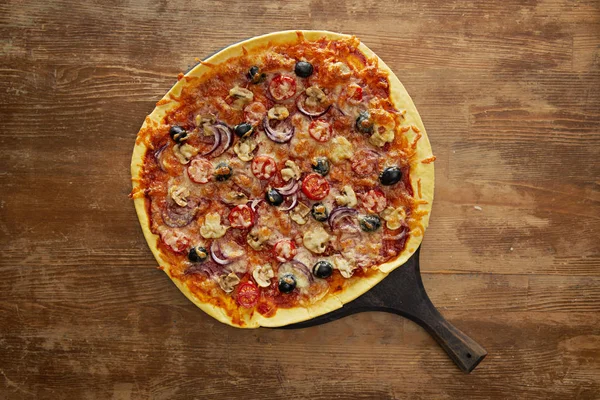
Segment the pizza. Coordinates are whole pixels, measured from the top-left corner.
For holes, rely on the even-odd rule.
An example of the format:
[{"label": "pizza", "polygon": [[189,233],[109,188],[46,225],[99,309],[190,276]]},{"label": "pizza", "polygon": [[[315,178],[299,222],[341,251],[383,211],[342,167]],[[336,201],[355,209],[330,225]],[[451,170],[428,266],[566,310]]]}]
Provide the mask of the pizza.
[{"label": "pizza", "polygon": [[192,302],[219,321],[238,327],[281,326],[309,319],[340,307],[364,293],[409,259],[419,246],[428,223],[433,197],[434,157],[419,114],[402,84],[385,63],[355,37],[324,31],[284,31],[257,37],[231,46],[203,61],[186,74],[180,74],[177,83],[158,103],[137,134],[131,165],[133,188],[131,195],[146,239],[160,267]]}]

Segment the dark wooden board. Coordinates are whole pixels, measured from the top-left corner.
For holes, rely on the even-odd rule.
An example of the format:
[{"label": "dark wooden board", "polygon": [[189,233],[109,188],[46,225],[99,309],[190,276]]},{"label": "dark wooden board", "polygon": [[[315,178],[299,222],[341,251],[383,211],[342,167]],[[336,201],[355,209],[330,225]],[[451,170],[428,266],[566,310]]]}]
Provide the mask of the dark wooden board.
[{"label": "dark wooden board", "polygon": [[369,291],[341,308],[307,321],[286,326],[282,329],[307,329],[361,312],[386,312],[401,315],[412,320],[423,327],[440,345],[462,371],[468,373],[472,372],[487,355],[487,351],[481,346],[446,320],[436,308],[428,297],[421,278],[419,261],[420,246],[412,257],[404,264],[390,273],[385,279]]},{"label": "dark wooden board", "polygon": [[[327,399],[597,399],[600,388],[600,90],[600,4],[597,0],[385,1],[176,1],[148,0],[77,1],[4,0],[0,6],[0,399],[294,398]],[[157,267],[144,241],[130,199],[129,164],[134,138],[144,118],[175,81],[177,74],[202,58],[234,42],[272,31],[297,28],[334,30],[356,34],[394,70],[408,90],[422,116],[436,156],[436,188],[433,212],[420,257],[423,286],[444,317],[485,346],[490,355],[469,375],[461,373],[421,326],[394,314],[379,312],[362,313],[308,329],[239,331],[216,322],[187,301]]]}]

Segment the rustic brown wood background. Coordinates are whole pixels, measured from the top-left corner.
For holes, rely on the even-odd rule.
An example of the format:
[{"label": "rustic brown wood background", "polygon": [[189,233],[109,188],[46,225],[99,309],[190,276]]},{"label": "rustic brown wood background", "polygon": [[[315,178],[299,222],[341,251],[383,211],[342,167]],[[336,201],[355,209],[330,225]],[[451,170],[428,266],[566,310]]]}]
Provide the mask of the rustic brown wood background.
[{"label": "rustic brown wood background", "polygon": [[[600,395],[600,5],[598,1],[545,0],[468,2],[435,0],[398,2],[354,1],[172,1],[148,0],[82,1],[5,1],[0,2],[0,398],[81,399],[264,398],[347,399],[506,399],[598,399]],[[241,39],[272,31],[298,28],[335,30],[357,35],[389,64],[406,86],[421,113],[436,155],[436,201],[421,255],[425,286],[444,315],[488,349],[490,355],[470,376],[461,373],[422,328],[397,316],[374,313],[353,316],[324,326],[299,331],[239,330],[220,324],[190,304],[157,267],[145,243],[130,200],[129,162],[137,130],[156,102],[197,57],[203,57]]]}]

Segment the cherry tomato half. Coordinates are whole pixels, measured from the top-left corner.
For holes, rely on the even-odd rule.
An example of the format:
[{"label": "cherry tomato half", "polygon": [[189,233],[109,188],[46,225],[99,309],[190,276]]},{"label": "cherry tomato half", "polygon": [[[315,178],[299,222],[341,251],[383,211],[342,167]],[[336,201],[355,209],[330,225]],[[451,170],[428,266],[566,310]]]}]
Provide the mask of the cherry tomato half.
[{"label": "cherry tomato half", "polygon": [[243,229],[251,227],[254,223],[254,213],[251,208],[247,205],[238,205],[232,209],[228,217],[229,220],[232,227],[235,228]]},{"label": "cherry tomato half", "polygon": [[283,262],[291,260],[297,253],[296,246],[294,242],[288,239],[282,239],[277,242],[274,246],[273,251],[277,260]]},{"label": "cherry tomato half", "polygon": [[333,129],[330,123],[324,120],[318,119],[311,122],[309,126],[309,134],[316,140],[320,142],[326,142],[332,138],[333,134]]},{"label": "cherry tomato half", "polygon": [[237,288],[237,293],[236,300],[239,305],[245,308],[251,308],[255,306],[259,298],[260,294],[259,289],[253,282],[250,281],[239,284]]},{"label": "cherry tomato half", "polygon": [[266,180],[271,178],[277,170],[277,166],[275,160],[269,156],[261,155],[256,157],[252,160],[251,169],[253,173],[257,178]]},{"label": "cherry tomato half", "polygon": [[280,101],[288,99],[295,95],[296,91],[296,82],[294,78],[287,76],[283,75],[279,75],[272,79],[269,85],[269,91],[274,100]]},{"label": "cherry tomato half", "polygon": [[319,174],[315,173],[311,173],[306,176],[303,181],[302,186],[302,190],[304,194],[308,197],[313,200],[320,200],[324,198],[328,195],[330,190],[330,186],[326,179]]},{"label": "cherry tomato half", "polygon": [[355,84],[351,84],[347,89],[348,99],[355,103],[361,102],[363,98],[363,90],[360,86]]}]

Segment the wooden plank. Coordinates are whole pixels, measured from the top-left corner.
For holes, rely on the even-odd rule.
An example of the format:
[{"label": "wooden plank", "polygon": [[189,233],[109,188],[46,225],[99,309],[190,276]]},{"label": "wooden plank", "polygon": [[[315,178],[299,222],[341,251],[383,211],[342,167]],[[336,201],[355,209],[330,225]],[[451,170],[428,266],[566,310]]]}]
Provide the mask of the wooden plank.
[{"label": "wooden plank", "polygon": [[[600,136],[600,6],[596,0],[559,0],[464,2],[326,2],[206,1],[52,2],[8,0],[0,5],[0,275],[0,398],[114,399],[229,398],[484,399],[495,398],[596,399],[600,390],[600,191],[598,187]],[[358,315],[327,325],[299,331],[260,330],[246,331],[226,327],[194,307],[163,275],[146,246],[129,198],[129,161],[134,138],[146,114],[193,61],[240,40],[272,31],[299,28],[326,29],[356,34],[398,74],[420,110],[436,155],[436,201],[422,250],[423,283],[443,315],[486,347],[490,354],[472,375],[462,375],[420,327],[397,316],[374,313]]]}]

